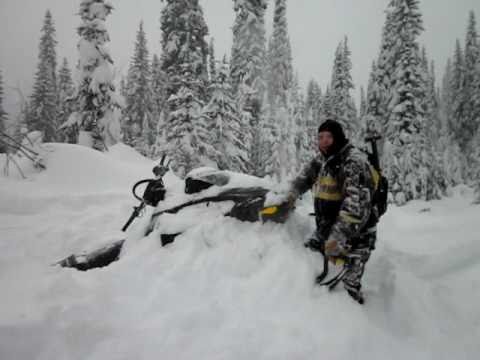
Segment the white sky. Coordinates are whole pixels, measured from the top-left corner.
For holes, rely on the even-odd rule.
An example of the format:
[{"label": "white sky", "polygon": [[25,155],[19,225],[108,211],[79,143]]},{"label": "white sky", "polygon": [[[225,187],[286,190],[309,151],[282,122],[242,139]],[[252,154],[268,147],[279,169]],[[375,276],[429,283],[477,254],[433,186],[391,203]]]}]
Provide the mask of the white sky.
[{"label": "white sky", "polygon": [[[288,22],[295,67],[298,71],[303,85],[313,76],[321,85],[323,90],[330,78],[334,52],[338,43],[347,34],[352,52],[353,74],[357,97],[360,85],[366,86],[372,61],[377,57],[384,16],[384,12],[389,0],[289,0],[288,5]],[[37,61],[40,32],[46,9],[51,9],[57,32],[59,64],[62,57],[67,57],[72,67],[77,61],[76,45],[78,40],[75,29],[80,21],[76,14],[80,0],[0,0],[0,68],[3,74],[6,96],[4,103],[5,109],[13,115],[16,111],[18,98],[13,88],[20,88],[26,96],[30,93]],[[426,45],[429,56],[437,63],[437,81],[443,71],[447,58],[453,51],[455,39],[460,38],[463,45],[469,10],[473,9],[480,20],[480,0],[421,0],[421,6],[425,29],[420,41]],[[110,48],[118,71],[125,72],[128,67],[139,22],[143,19],[150,52],[160,53],[160,34],[159,21],[162,4],[159,0],[113,0],[114,10],[107,23],[111,38]],[[231,0],[200,0],[211,35],[215,37],[217,58],[230,51],[234,14]],[[270,0],[267,16],[267,32],[271,29],[274,0]]]}]

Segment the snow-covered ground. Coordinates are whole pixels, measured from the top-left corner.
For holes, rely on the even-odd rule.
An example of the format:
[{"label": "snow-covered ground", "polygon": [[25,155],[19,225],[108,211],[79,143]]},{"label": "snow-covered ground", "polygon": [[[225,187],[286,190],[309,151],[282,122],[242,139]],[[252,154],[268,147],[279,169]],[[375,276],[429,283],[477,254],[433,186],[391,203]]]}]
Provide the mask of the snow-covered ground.
[{"label": "snow-covered ground", "polygon": [[[480,349],[480,239],[479,232],[480,206],[470,205],[471,190],[464,187],[455,188],[451,197],[430,203],[414,202],[402,208],[391,207],[380,224],[378,245],[368,265],[364,283],[367,302],[363,307],[351,300],[341,287],[332,292],[313,286],[313,278],[322,265],[319,256],[304,249],[302,243],[314,226],[307,198],[286,225],[243,223],[231,218],[209,216],[176,239],[175,243],[162,248],[155,232],[144,238],[137,234],[149,217],[138,219],[132,227],[121,260],[106,268],[82,272],[50,265],[70,254],[96,248],[125,236],[119,231],[136,203],[130,193],[130,186],[137,180],[150,177],[153,164],[124,145],[116,145],[106,155],[74,145],[51,144],[47,157],[47,170],[38,174],[29,169],[27,181],[13,176],[0,178],[0,360],[48,360],[213,359],[457,359],[477,359]],[[182,192],[180,181],[169,173],[164,180],[170,194]],[[193,210],[183,216],[198,216]]]}]

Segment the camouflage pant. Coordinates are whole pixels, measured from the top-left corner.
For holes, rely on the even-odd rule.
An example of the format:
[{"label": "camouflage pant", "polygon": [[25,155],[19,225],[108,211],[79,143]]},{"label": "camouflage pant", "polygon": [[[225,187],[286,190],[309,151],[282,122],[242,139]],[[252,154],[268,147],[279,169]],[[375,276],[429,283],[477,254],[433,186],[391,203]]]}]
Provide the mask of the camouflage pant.
[{"label": "camouflage pant", "polygon": [[361,292],[361,280],[364,273],[366,264],[370,257],[371,251],[375,248],[376,234],[375,229],[373,229],[363,236],[360,242],[349,251],[345,265],[347,270],[342,280],[345,288],[353,298],[357,296],[363,299]]},{"label": "camouflage pant", "polygon": [[[348,252],[346,264],[347,270],[343,279],[344,286],[347,291],[360,292],[361,286],[361,281],[365,268],[365,266],[370,257],[371,251],[375,249],[376,235],[376,229],[373,228],[368,231],[360,238],[355,240]],[[305,244],[305,246],[313,251],[317,251],[324,255],[324,247],[325,239],[317,229]]]}]

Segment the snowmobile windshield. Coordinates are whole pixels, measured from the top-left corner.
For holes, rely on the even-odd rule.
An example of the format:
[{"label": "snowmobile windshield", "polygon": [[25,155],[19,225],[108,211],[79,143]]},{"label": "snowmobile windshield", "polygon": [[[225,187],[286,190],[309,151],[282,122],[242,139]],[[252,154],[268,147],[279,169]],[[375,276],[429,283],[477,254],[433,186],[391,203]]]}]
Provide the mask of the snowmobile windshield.
[{"label": "snowmobile windshield", "polygon": [[209,188],[212,186],[223,186],[227,185],[230,180],[230,176],[224,171],[219,170],[211,168],[204,167],[204,168],[195,169],[190,172],[186,177],[185,182],[185,193],[190,194],[197,193],[201,191]]}]

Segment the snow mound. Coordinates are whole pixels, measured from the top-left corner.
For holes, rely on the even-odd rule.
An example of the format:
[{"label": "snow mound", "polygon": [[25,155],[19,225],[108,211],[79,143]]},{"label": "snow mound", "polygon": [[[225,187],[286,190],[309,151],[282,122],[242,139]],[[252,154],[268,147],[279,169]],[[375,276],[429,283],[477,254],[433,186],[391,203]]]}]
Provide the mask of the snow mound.
[{"label": "snow mound", "polygon": [[133,148],[129,146],[122,143],[118,143],[108,149],[110,150],[105,154],[112,158],[118,160],[122,162],[134,164],[137,166],[140,164],[149,166],[149,167],[153,166],[153,162],[139,153]]},{"label": "snow mound", "polygon": [[48,148],[45,161],[47,169],[39,172],[30,173],[30,178],[25,182],[11,181],[5,177],[1,180],[11,186],[15,184],[26,189],[34,187],[36,192],[41,188],[41,193],[71,194],[105,192],[124,191],[130,187],[134,182],[143,177],[152,177],[151,169],[155,163],[145,158],[126,145],[118,144],[111,147],[109,152],[103,153],[80,145],[52,143],[44,145]]},{"label": "snow mound", "polygon": [[[2,293],[0,312],[0,358],[49,360],[72,359],[107,360],[132,359],[336,359],[474,359],[479,355],[480,315],[477,302],[480,297],[478,227],[480,206],[471,206],[466,189],[456,189],[453,197],[429,203],[415,202],[401,208],[391,207],[380,224],[378,245],[367,266],[364,282],[366,304],[361,306],[354,302],[341,287],[332,292],[312,285],[322,263],[320,256],[305,249],[302,243],[314,228],[314,218],[307,216],[313,207],[307,195],[287,224],[248,223],[217,215],[214,204],[195,207],[174,215],[168,214],[159,219],[159,226],[145,238],[137,232],[148,223],[152,208],[133,223],[121,259],[105,268],[82,272],[50,265],[72,253],[101,246],[124,236],[119,230],[135,205],[128,192],[133,181],[151,176],[151,163],[123,145],[113,147],[109,153],[100,153],[80,146],[55,144],[48,156],[47,170],[26,181],[0,181],[0,286]],[[161,248],[159,237],[161,232],[181,229],[183,233],[171,244]],[[180,180],[169,173],[165,180],[167,187],[180,193]],[[237,185],[247,186],[252,179],[247,179]]]}]

